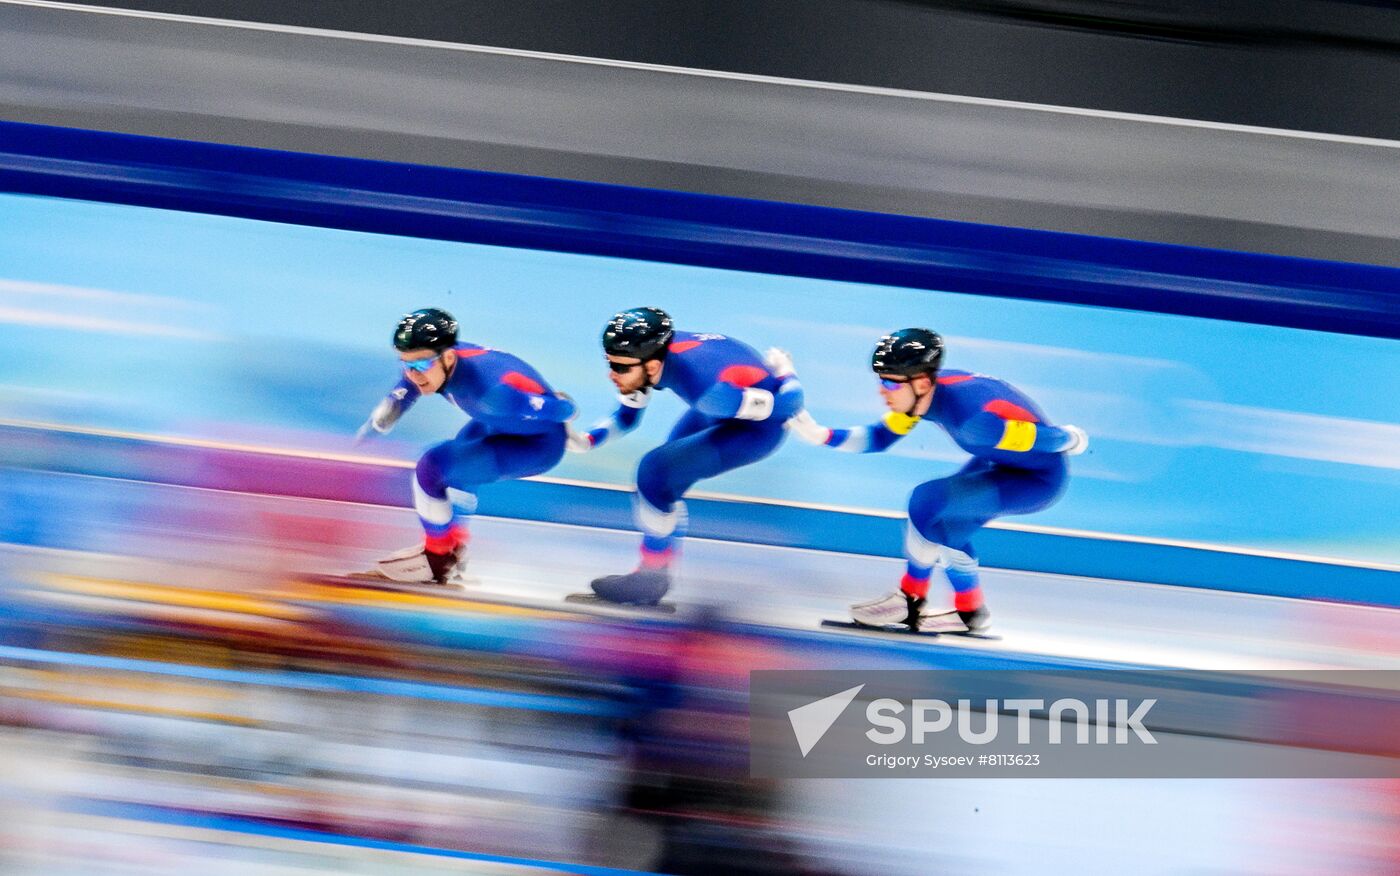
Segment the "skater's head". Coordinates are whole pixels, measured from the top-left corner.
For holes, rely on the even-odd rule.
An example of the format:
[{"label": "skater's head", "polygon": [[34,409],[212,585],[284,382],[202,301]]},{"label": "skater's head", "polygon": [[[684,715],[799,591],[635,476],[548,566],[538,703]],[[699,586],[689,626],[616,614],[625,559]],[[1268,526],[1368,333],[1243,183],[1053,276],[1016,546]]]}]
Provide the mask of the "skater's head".
[{"label": "skater's head", "polygon": [[880,394],[891,411],[921,417],[931,406],[937,372],[940,366],[943,352],[943,342],[939,335],[926,328],[908,328],[896,331],[880,339],[872,356],[871,366],[880,381]]},{"label": "skater's head", "polygon": [[602,343],[609,366],[610,379],[621,393],[630,393],[656,384],[662,373],[668,346],[674,336],[672,320],[663,310],[650,307],[641,307],[619,312],[609,322],[602,333]]},{"label": "skater's head", "polygon": [[457,321],[449,314],[435,307],[418,310],[404,316],[395,329],[393,341],[408,379],[425,395],[441,390],[456,363]]}]

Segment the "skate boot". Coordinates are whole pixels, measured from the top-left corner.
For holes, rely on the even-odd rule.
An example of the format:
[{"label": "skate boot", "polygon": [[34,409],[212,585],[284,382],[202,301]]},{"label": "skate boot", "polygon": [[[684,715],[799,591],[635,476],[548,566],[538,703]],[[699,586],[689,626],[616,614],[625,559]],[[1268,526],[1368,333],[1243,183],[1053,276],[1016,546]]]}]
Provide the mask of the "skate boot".
[{"label": "skate boot", "polygon": [[980,634],[986,632],[990,626],[990,611],[984,606],[980,606],[972,611],[959,611],[957,614],[966,627],[968,632]]},{"label": "skate boot", "polygon": [[391,555],[377,562],[370,576],[398,583],[424,585],[463,586],[465,582],[466,553],[461,546],[446,554],[428,552],[421,543]]},{"label": "skate boot", "polygon": [[888,595],[865,602],[853,604],[850,608],[852,620],[862,626],[881,627],[905,624],[912,630],[918,630],[920,623],[920,613],[925,602],[923,598],[910,596],[901,590],[896,590]]},{"label": "skate boot", "polygon": [[603,601],[621,604],[640,605],[656,605],[670,588],[670,577],[668,572],[663,569],[639,569],[629,573],[601,577],[592,581],[591,586],[594,593]]},{"label": "skate boot", "polygon": [[925,632],[984,635],[990,625],[990,612],[983,606],[971,611],[958,611],[952,610],[935,612],[929,611],[921,612],[918,629]]}]

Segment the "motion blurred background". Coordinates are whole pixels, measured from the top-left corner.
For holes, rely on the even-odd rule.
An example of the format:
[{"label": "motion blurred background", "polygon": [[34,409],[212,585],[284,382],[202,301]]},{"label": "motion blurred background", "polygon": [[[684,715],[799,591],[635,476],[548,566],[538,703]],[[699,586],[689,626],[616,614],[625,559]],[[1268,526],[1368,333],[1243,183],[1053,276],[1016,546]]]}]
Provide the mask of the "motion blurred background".
[{"label": "motion blurred background", "polygon": [[[420,872],[1111,872],[1131,853],[1145,872],[1386,873],[1400,867],[1400,790],[1389,780],[749,780],[746,678],[750,668],[1160,667],[1240,673],[1339,669],[1335,688],[1363,704],[1396,696],[1341,670],[1400,669],[1400,352],[1395,339],[1400,256],[1400,137],[1390,95],[1400,90],[1400,14],[1383,4],[1321,0],[1240,4],[1048,2],[468,3],[0,3],[0,553],[5,872]],[[818,622],[898,578],[899,515],[912,485],[958,467],[962,454],[940,434],[917,432],[890,454],[859,459],[790,444],[764,462],[703,484],[673,620],[566,611],[560,597],[631,561],[625,498],[638,457],[663,438],[681,407],[661,398],[635,436],[528,483],[484,491],[467,598],[330,586],[320,576],[356,568],[416,537],[406,480],[416,455],[460,426],[454,409],[426,402],[380,443],[354,447],[353,431],[398,376],[388,334],[399,314],[424,305],[452,310],[468,339],[521,354],[594,419],[612,404],[596,336],[614,310],[642,304],[665,307],[683,327],[791,350],[815,417],[836,426],[873,421],[881,407],[865,364],[877,336],[902,325],[929,325],[948,339],[948,366],[1004,377],[1093,438],[1062,501],[1038,516],[999,523],[980,543],[1002,641],[949,644],[819,632]],[[1397,757],[1394,729],[1339,741],[1283,726],[1247,744],[1294,744]],[[388,178],[428,181],[410,195],[375,187]]]}]

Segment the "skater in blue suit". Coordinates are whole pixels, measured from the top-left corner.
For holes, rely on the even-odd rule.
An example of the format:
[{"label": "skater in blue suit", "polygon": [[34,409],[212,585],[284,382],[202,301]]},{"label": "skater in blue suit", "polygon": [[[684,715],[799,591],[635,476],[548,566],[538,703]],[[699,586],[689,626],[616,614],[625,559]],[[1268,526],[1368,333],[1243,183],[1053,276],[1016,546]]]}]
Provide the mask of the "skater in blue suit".
[{"label": "skater in blue suit", "polygon": [[672,430],[666,442],[645,455],[638,466],[633,516],[644,535],[639,566],[632,572],[598,578],[591,583],[595,594],[604,601],[632,604],[655,604],[668,591],[679,539],[683,536],[686,522],[683,496],[696,482],[757,461],[775,452],[785,436],[784,422],[802,408],[802,389],[783,364],[783,355],[773,350],[767,363],[753,348],[722,334],[675,332],[670,316],[657,308],[643,307],[620,312],[606,325],[602,339],[612,381],[618,391],[620,404],[614,414],[587,433],[571,433],[568,449],[585,452],[635,428],[654,390],[672,390],[690,406]]},{"label": "skater in blue suit", "polygon": [[538,372],[522,360],[506,352],[458,341],[458,323],[443,310],[428,308],[403,316],[392,337],[404,374],[398,383],[374,410],[359,435],[386,433],[421,396],[438,394],[472,418],[454,439],[433,446],[420,458],[411,479],[414,504],[426,535],[422,543],[379,561],[373,574],[396,582],[426,584],[460,584],[468,539],[467,519],[476,509],[478,488],[488,483],[544,473],[561,460],[567,440],[566,421],[576,414],[573,402],[554,391]]},{"label": "skater in blue suit", "polygon": [[[1002,516],[1033,513],[1052,505],[1064,491],[1068,472],[1066,457],[1084,452],[1088,438],[1077,426],[1053,426],[1044,412],[1019,390],[996,378],[962,371],[940,370],[944,347],[940,336],[925,328],[908,328],[883,337],[876,346],[871,365],[880,382],[880,393],[889,411],[878,424],[850,429],[831,429],[818,425],[804,410],[789,425],[805,441],[849,452],[880,452],[889,448],[925,419],[939,425],[972,459],[953,475],[928,481],[915,488],[909,500],[905,545],[907,569],[894,593],[850,607],[854,622],[872,626],[907,624],[910,628],[981,632],[991,619],[984,604],[972,535],[989,521]],[[954,591],[954,613],[933,613],[924,609],[934,569],[942,568]]]}]

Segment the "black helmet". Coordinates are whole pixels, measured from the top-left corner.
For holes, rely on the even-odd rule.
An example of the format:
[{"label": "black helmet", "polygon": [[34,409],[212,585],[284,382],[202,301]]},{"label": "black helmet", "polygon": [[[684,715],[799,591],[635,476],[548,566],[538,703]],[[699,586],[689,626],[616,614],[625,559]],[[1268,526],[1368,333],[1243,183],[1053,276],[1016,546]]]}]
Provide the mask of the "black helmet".
[{"label": "black helmet", "polygon": [[872,357],[871,368],[878,374],[889,374],[912,378],[917,375],[936,373],[940,366],[943,352],[943,342],[939,335],[926,328],[906,328],[884,336],[878,343]]},{"label": "black helmet", "polygon": [[643,361],[662,357],[674,335],[672,319],[663,311],[652,307],[639,307],[620,312],[613,317],[604,329],[602,341],[605,354],[637,358]]},{"label": "black helmet", "polygon": [[449,313],[436,308],[425,308],[409,313],[402,318],[394,332],[393,341],[395,348],[402,352],[425,349],[441,352],[456,345],[457,337],[458,323]]}]

